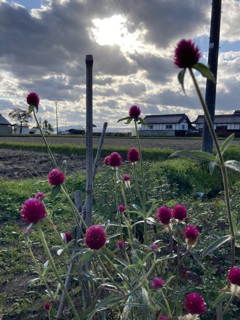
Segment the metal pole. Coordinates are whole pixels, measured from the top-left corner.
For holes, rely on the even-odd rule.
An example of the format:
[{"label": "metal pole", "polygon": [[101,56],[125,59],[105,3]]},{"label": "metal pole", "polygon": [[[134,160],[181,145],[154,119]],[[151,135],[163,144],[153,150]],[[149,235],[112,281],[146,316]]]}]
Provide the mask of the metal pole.
[{"label": "metal pole", "polygon": [[58,136],[58,111],[57,102],[55,102],[56,112],[56,132]]},{"label": "metal pole", "polygon": [[[209,46],[208,63],[209,67],[213,74],[215,79],[217,83],[217,73],[218,61],[219,43],[220,33],[221,11],[221,0],[212,0],[212,10],[210,32]],[[216,92],[216,83],[214,83],[208,79],[206,83],[206,89],[205,98],[206,104],[210,114],[212,122],[214,123],[215,110]],[[204,121],[203,131],[202,146],[202,151],[209,152],[207,153],[212,153],[213,147],[213,140],[210,133],[209,128],[205,119]]]},{"label": "metal pole", "polygon": [[92,196],[93,182],[93,121],[92,98],[92,79],[93,55],[86,55],[86,61],[85,59],[86,65],[86,223],[88,227],[92,225],[92,202],[93,194]]}]

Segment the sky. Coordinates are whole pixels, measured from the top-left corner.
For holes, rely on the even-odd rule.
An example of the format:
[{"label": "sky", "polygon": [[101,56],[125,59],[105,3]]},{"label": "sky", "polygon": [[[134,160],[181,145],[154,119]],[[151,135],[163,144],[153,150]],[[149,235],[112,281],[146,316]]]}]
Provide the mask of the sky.
[{"label": "sky", "polygon": [[[88,54],[93,55],[93,122],[100,131],[105,121],[109,129],[127,127],[123,122],[117,123],[118,119],[127,117],[130,106],[135,105],[140,107],[143,119],[146,115],[152,115],[185,113],[192,122],[202,111],[189,75],[187,72],[185,87],[187,95],[183,93],[177,78],[178,70],[174,64],[174,51],[177,43],[182,39],[191,39],[198,45],[202,55],[200,62],[207,64],[211,11],[211,0],[47,0],[0,0],[0,113],[12,123],[8,115],[15,108],[27,109],[26,96],[31,92],[36,92],[40,98],[38,117],[56,126],[56,103],[57,101],[58,126],[85,126],[86,118],[86,70],[85,59]],[[222,0],[222,9],[217,87],[216,114],[229,114],[240,108],[238,91],[240,87],[240,0]],[[195,73],[203,95],[205,96],[206,80],[197,73]],[[31,125],[36,125],[32,120]]]}]

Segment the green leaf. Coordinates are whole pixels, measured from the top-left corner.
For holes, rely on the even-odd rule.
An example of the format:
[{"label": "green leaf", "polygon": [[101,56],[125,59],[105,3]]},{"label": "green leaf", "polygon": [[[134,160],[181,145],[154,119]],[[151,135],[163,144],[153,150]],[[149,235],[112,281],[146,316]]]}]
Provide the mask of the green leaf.
[{"label": "green leaf", "polygon": [[217,162],[213,161],[211,163],[210,161],[209,168],[210,174],[212,175],[215,168],[217,164]]},{"label": "green leaf", "polygon": [[130,294],[129,298],[128,298],[126,303],[125,303],[121,317],[122,320],[127,320],[130,312],[131,310],[131,301],[133,300],[131,295]]},{"label": "green leaf", "polygon": [[185,95],[186,93],[184,87],[184,78],[186,70],[187,69],[184,69],[180,71],[178,75],[178,80],[182,87],[182,89]]},{"label": "green leaf", "polygon": [[192,67],[201,73],[203,77],[205,77],[215,83],[215,78],[213,74],[207,66],[203,64],[198,62],[199,63],[197,63]]},{"label": "green leaf", "polygon": [[53,198],[57,196],[57,195],[61,190],[61,185],[57,185],[59,186],[54,186],[51,191],[51,197],[53,197]]},{"label": "green leaf", "polygon": [[80,266],[91,260],[94,255],[94,252],[91,250],[87,250],[89,251],[84,252],[81,256],[78,263],[79,263],[79,267]]},{"label": "green leaf", "polygon": [[234,138],[235,134],[234,133],[230,135],[222,144],[220,148],[221,153],[223,154],[228,147],[231,143]]},{"label": "green leaf", "polygon": [[146,289],[144,288],[146,287],[142,287],[142,291],[143,303],[145,307],[146,308],[148,309],[150,305],[150,301],[148,293]]},{"label": "green leaf", "polygon": [[236,171],[240,172],[240,162],[239,162],[235,160],[230,160],[225,162],[225,166]]},{"label": "green leaf", "polygon": [[226,242],[227,242],[231,239],[231,235],[225,235],[221,237],[213,242],[204,250],[203,251],[201,255],[202,257],[203,258],[209,254],[211,252],[215,250],[219,247]]},{"label": "green leaf", "polygon": [[134,118],[127,116],[129,117],[122,118],[117,121],[118,122],[127,120],[126,124],[129,124],[133,119]]},{"label": "green leaf", "polygon": [[142,117],[138,117],[138,124],[140,124],[144,125],[149,126],[149,125]]},{"label": "green leaf", "polygon": [[215,300],[212,304],[214,308],[216,307],[223,302],[229,298],[230,298],[231,295],[230,292],[222,292]]},{"label": "green leaf", "polygon": [[31,105],[29,105],[28,112],[29,114],[33,112],[35,107]]},{"label": "green leaf", "polygon": [[203,264],[202,263],[201,258],[198,252],[196,251],[192,251],[190,252],[193,257],[196,261],[202,268],[204,271],[205,269],[205,268]]},{"label": "green leaf", "polygon": [[170,157],[184,157],[197,159],[202,160],[211,161],[215,161],[215,156],[212,154],[206,152],[198,151],[187,151],[181,150],[183,151],[177,151],[170,155]]}]

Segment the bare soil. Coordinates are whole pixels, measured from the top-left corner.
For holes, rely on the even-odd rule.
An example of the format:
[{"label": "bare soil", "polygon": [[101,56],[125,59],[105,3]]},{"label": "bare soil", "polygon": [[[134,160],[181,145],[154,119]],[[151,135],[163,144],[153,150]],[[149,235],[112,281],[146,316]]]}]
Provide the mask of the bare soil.
[{"label": "bare soil", "polygon": [[[38,153],[30,151],[13,150],[5,149],[0,149],[0,177],[7,179],[19,179],[37,177],[41,177],[47,174],[53,167],[50,157],[47,153]],[[161,138],[157,139],[145,139],[141,138],[141,146],[144,148],[156,148],[176,150],[201,150],[201,139],[165,139]],[[85,172],[86,166],[85,158],[74,155],[70,155],[72,156],[55,154],[56,161],[59,166],[63,163],[64,159],[67,163],[67,172],[72,173],[76,171]],[[82,146],[86,146],[86,139],[72,136],[64,137],[66,136],[56,137],[51,136],[47,138],[49,144],[72,144]],[[136,138],[110,138],[106,137],[104,141],[104,146],[116,146],[116,152],[118,146],[132,147],[136,147]],[[0,143],[5,142],[26,143],[37,144],[44,143],[41,137],[30,136],[28,137],[0,137]],[[99,141],[99,137],[93,137],[93,145],[98,145]],[[240,140],[235,140],[234,144],[240,144]]]}]

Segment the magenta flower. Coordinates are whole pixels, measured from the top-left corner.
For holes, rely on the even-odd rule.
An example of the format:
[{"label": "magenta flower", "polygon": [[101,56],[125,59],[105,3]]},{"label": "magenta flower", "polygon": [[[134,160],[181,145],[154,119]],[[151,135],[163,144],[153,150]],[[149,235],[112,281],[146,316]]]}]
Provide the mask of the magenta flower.
[{"label": "magenta flower", "polygon": [[98,250],[104,246],[106,242],[106,235],[105,231],[101,226],[97,225],[93,225],[87,229],[85,239],[85,243],[89,248],[94,250]]},{"label": "magenta flower", "polygon": [[140,108],[138,106],[134,105],[130,107],[129,112],[129,116],[137,121],[139,116],[140,116],[141,112]]},{"label": "magenta flower", "polygon": [[236,267],[232,267],[228,272],[228,280],[229,280],[231,284],[235,285],[240,286],[240,268]]},{"label": "magenta flower", "polygon": [[27,200],[26,200],[22,206],[21,212],[21,216],[24,221],[35,224],[42,220],[46,217],[47,214],[46,209],[43,203],[37,199],[35,198],[31,198]]},{"label": "magenta flower", "polygon": [[109,166],[109,160],[110,156],[106,156],[104,159],[104,161],[103,161],[105,165]]},{"label": "magenta flower", "polygon": [[197,314],[198,315],[203,314],[206,310],[206,305],[203,299],[200,294],[194,292],[187,295],[185,299],[185,307],[189,313],[193,315]]},{"label": "magenta flower", "polygon": [[172,215],[171,211],[168,207],[164,206],[160,207],[157,211],[157,217],[158,221],[162,223],[163,225],[167,225],[169,224],[172,217]]},{"label": "magenta flower", "polygon": [[129,174],[123,174],[123,181],[126,181],[124,182],[129,181],[130,181],[131,177]]},{"label": "magenta flower", "polygon": [[166,315],[164,315],[160,317],[159,320],[168,320],[170,318]]},{"label": "magenta flower", "polygon": [[122,240],[120,241],[118,241],[117,246],[119,249],[122,249],[126,247],[126,242]]},{"label": "magenta flower", "polygon": [[155,278],[154,280],[153,278],[152,285],[154,289],[162,288],[163,287],[165,282],[164,281],[162,278]]},{"label": "magenta flower", "polygon": [[187,216],[187,210],[183,205],[179,204],[175,206],[174,207],[172,210],[172,216],[176,219],[180,221],[183,221]]},{"label": "magenta flower", "polygon": [[118,212],[122,212],[126,211],[126,207],[123,205],[119,205],[118,210],[120,211]]},{"label": "magenta flower", "polygon": [[187,40],[183,39],[178,43],[176,48],[175,51],[174,62],[177,67],[182,68],[190,68],[194,66],[199,60],[201,56],[198,46],[195,46],[192,40]]},{"label": "magenta flower", "polygon": [[48,311],[50,310],[51,306],[49,302],[46,302],[44,305],[44,309]]},{"label": "magenta flower", "polygon": [[132,148],[128,151],[127,158],[129,162],[134,163],[138,161],[139,161],[140,157],[139,151],[135,148]]},{"label": "magenta flower", "polygon": [[35,196],[36,199],[40,199],[45,197],[45,194],[42,192],[38,192]]},{"label": "magenta flower", "polygon": [[65,180],[65,176],[62,171],[56,168],[52,170],[51,170],[48,175],[48,181],[50,185],[57,186],[63,184]]},{"label": "magenta flower", "polygon": [[196,241],[198,237],[199,234],[197,228],[191,225],[187,226],[186,226],[184,234],[185,238],[190,239],[188,240]]},{"label": "magenta flower", "polygon": [[38,107],[40,101],[39,96],[34,92],[30,92],[32,93],[29,93],[26,99],[26,100],[28,104],[28,105]]},{"label": "magenta flower", "polygon": [[122,159],[120,154],[116,152],[111,153],[108,157],[109,157],[108,163],[110,164],[108,165],[115,168],[116,167],[118,167],[122,165]]},{"label": "magenta flower", "polygon": [[157,244],[151,244],[150,247],[152,250],[158,250],[158,248]]},{"label": "magenta flower", "polygon": [[66,241],[68,244],[72,239],[72,235],[68,232],[66,232],[64,233]]}]

